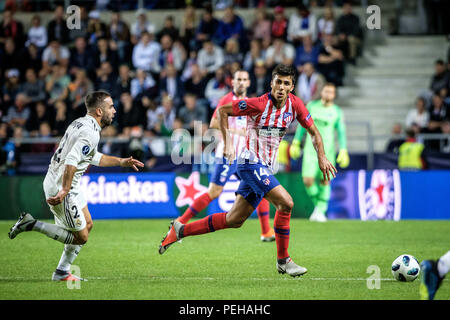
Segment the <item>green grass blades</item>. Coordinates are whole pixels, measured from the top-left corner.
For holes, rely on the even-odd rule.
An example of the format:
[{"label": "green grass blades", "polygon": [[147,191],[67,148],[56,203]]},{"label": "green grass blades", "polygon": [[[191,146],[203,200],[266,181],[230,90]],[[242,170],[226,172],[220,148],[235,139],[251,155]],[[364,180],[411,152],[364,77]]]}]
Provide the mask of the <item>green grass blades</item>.
[{"label": "green grass blades", "polygon": [[[308,269],[308,273],[300,278],[292,278],[287,275],[279,275],[276,269],[276,242],[264,243],[259,240],[261,230],[257,219],[250,219],[239,229],[227,229],[204,235],[185,238],[182,242],[173,244],[163,256],[158,254],[159,243],[167,231],[169,220],[129,220],[95,221],[88,243],[84,246],[74,263],[89,281],[81,283],[79,287],[63,282],[51,282],[50,278],[61,256],[63,245],[35,232],[22,233],[14,240],[8,239],[7,234],[14,221],[0,221],[0,268],[0,299],[191,299],[198,300],[263,299],[267,300],[314,299],[419,299],[419,279],[411,283],[402,283],[394,280],[391,273],[391,264],[396,257],[405,253],[415,256],[419,261],[438,258],[450,249],[450,221],[384,221],[368,222],[341,220],[321,224],[299,219],[291,220],[290,254],[294,261]],[[450,280],[445,280],[435,298],[450,300]]]}]

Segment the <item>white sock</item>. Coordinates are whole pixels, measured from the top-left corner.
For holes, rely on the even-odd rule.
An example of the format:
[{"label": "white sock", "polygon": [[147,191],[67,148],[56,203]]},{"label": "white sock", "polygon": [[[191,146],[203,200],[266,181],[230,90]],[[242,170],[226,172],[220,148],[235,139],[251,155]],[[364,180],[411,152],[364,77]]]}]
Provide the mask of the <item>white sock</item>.
[{"label": "white sock", "polygon": [[57,268],[59,270],[63,271],[70,272],[70,268],[73,262],[79,253],[82,247],[82,245],[78,245],[66,244]]},{"label": "white sock", "polygon": [[65,244],[70,244],[74,241],[74,237],[73,233],[61,227],[54,224],[51,224],[39,221],[36,221],[35,225],[34,225],[32,230],[40,232],[44,234],[53,239]]},{"label": "white sock", "polygon": [[450,267],[450,251],[449,251],[439,259],[437,267],[439,274],[440,277],[444,277],[449,271]]}]

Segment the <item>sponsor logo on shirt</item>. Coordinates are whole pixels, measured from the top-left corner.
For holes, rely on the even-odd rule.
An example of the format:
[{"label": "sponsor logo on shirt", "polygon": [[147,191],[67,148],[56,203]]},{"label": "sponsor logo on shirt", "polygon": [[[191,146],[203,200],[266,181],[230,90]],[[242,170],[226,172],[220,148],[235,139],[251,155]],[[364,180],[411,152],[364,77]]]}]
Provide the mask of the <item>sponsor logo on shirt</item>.
[{"label": "sponsor logo on shirt", "polygon": [[85,156],[89,153],[90,149],[88,145],[85,145],[82,149],[82,154]]}]

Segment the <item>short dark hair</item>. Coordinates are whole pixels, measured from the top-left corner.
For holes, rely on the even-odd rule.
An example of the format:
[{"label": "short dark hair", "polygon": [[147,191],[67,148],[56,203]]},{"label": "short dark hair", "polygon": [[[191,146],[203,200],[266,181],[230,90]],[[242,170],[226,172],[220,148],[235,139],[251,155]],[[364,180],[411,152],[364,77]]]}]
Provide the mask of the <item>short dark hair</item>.
[{"label": "short dark hair", "polygon": [[96,91],[89,93],[85,98],[85,105],[87,109],[88,112],[94,112],[96,108],[102,108],[103,106],[102,104],[107,97],[111,97],[111,95],[105,91]]},{"label": "short dark hair", "polygon": [[285,76],[291,76],[293,83],[295,83],[295,78],[296,72],[294,68],[292,66],[283,64],[279,64],[273,69],[272,74],[272,80],[276,75]]}]

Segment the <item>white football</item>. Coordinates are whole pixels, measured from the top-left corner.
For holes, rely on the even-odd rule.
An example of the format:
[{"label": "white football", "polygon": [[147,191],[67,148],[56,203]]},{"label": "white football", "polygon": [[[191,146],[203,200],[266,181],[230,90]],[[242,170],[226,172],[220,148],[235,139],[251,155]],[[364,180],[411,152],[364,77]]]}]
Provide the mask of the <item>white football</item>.
[{"label": "white football", "polygon": [[403,282],[410,282],[415,280],[419,276],[420,272],[420,264],[414,256],[406,254],[402,254],[393,261],[391,270],[393,275],[396,280]]}]

